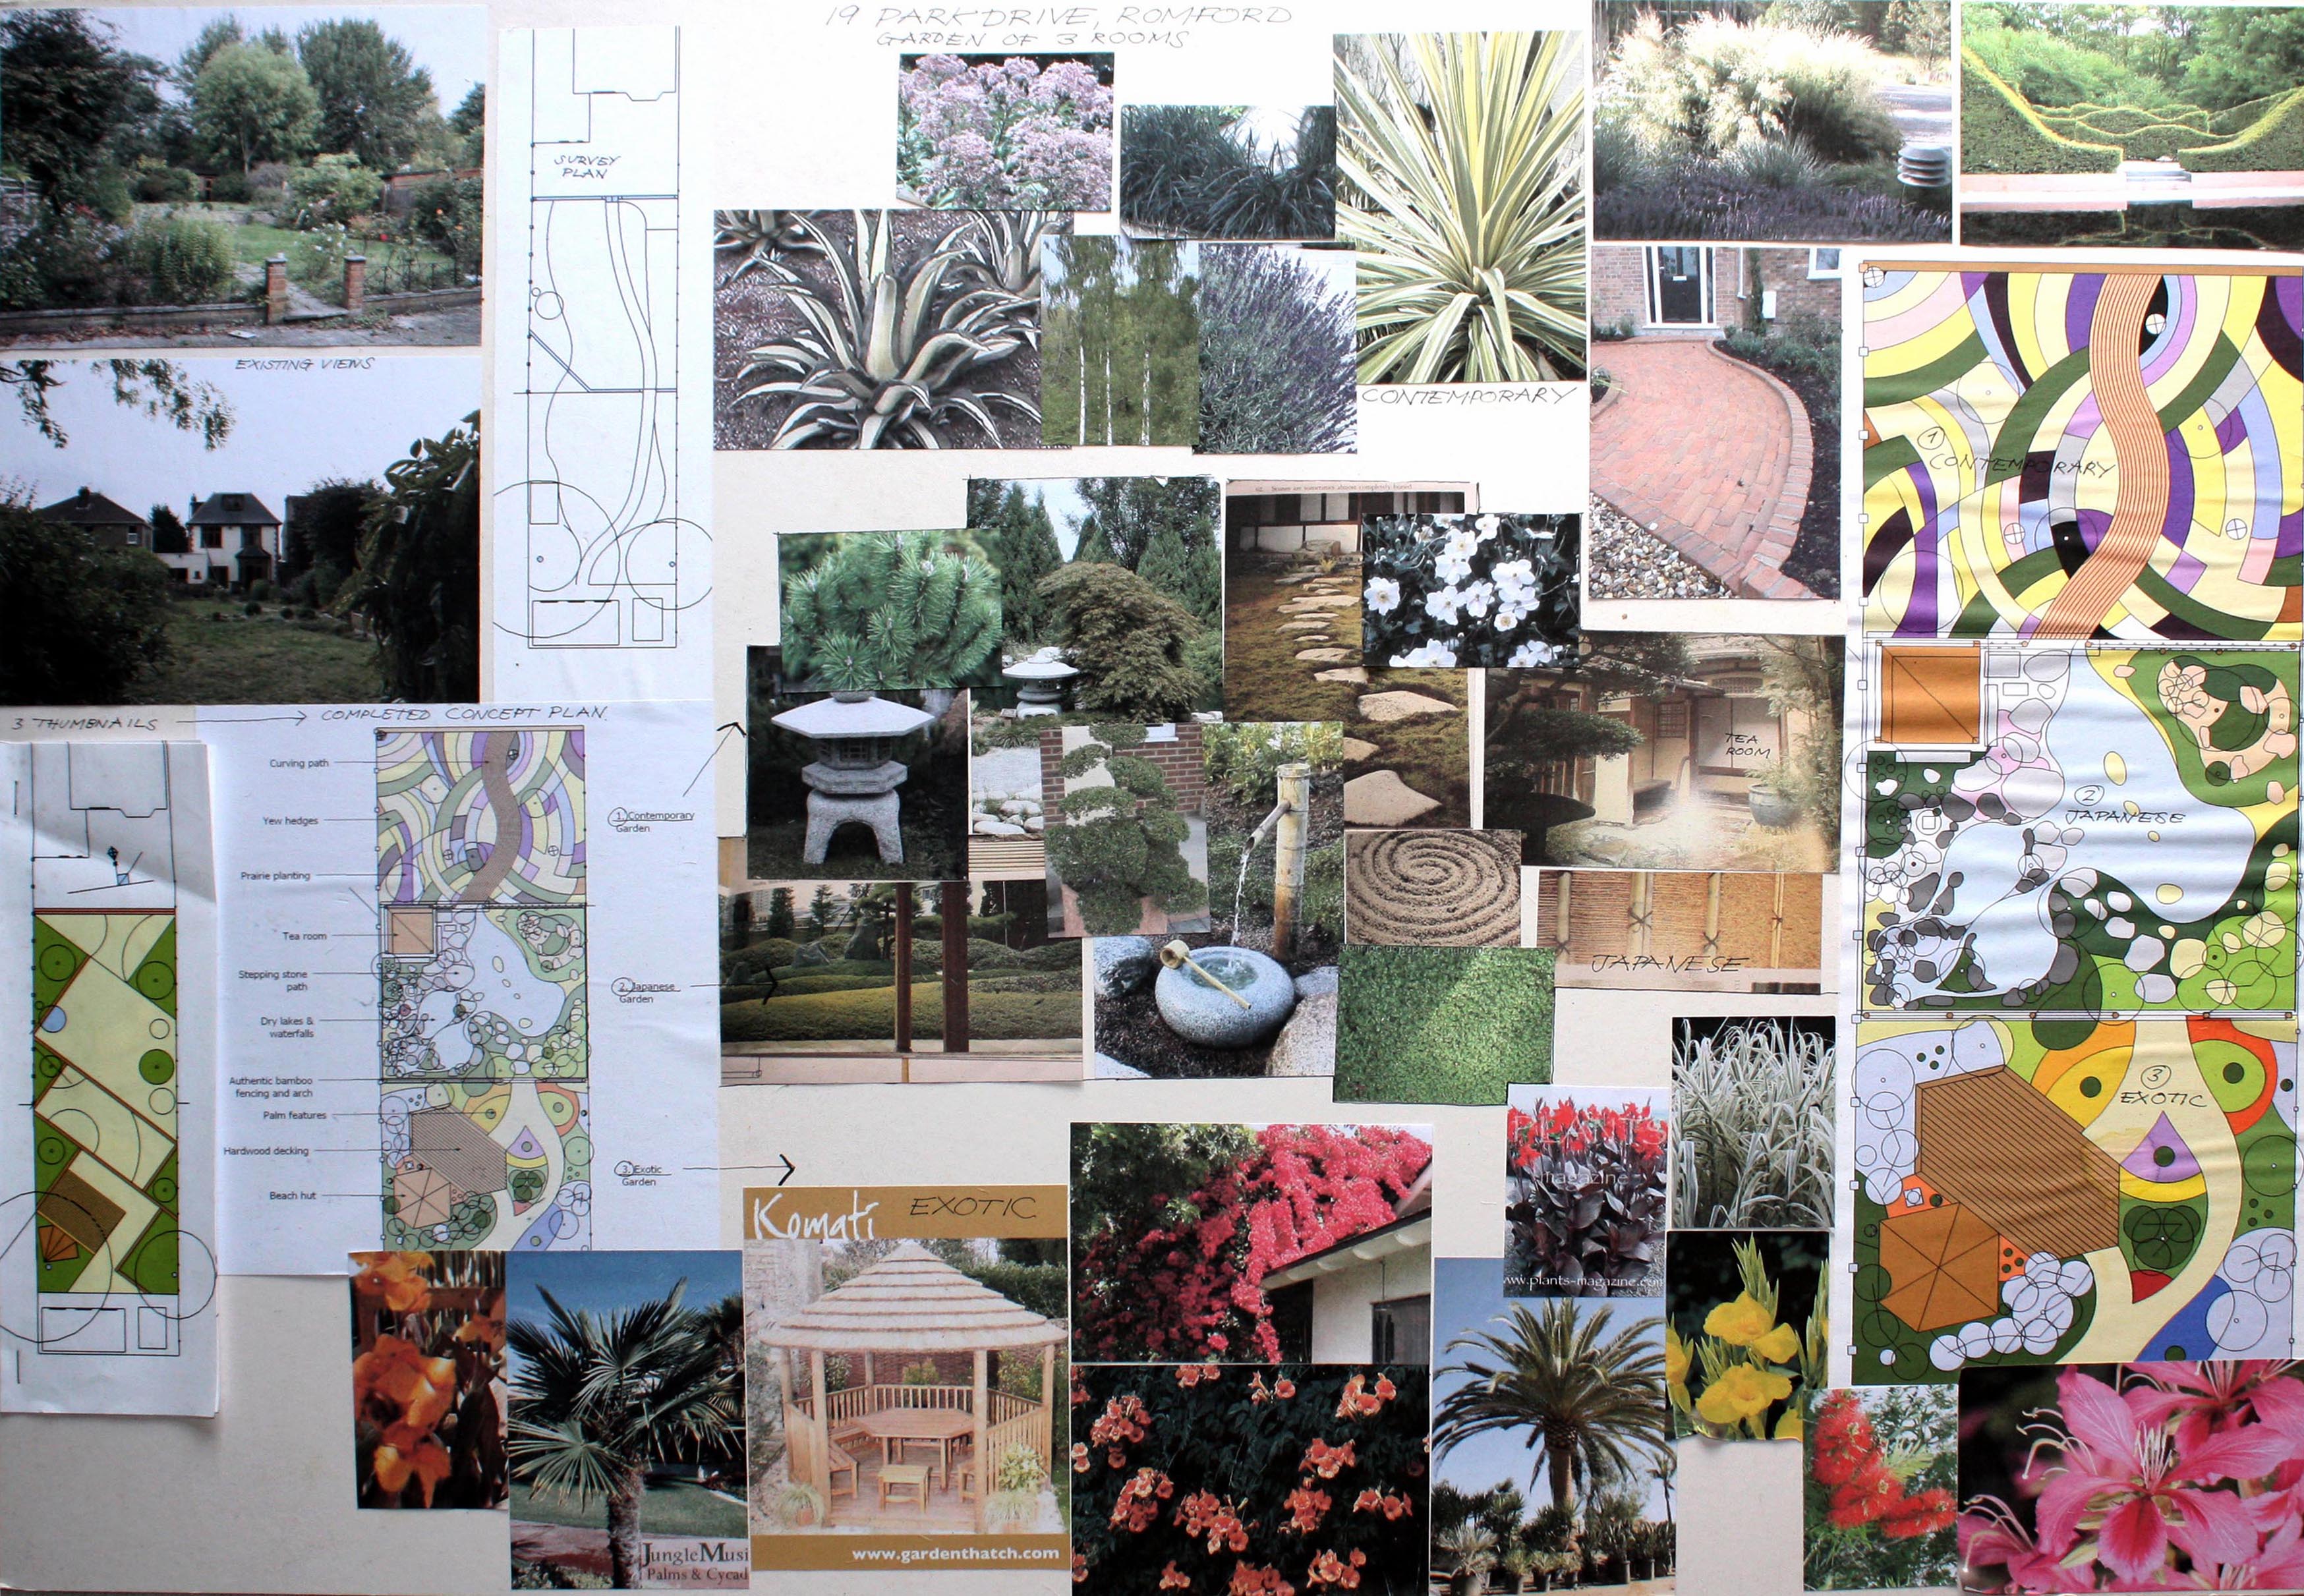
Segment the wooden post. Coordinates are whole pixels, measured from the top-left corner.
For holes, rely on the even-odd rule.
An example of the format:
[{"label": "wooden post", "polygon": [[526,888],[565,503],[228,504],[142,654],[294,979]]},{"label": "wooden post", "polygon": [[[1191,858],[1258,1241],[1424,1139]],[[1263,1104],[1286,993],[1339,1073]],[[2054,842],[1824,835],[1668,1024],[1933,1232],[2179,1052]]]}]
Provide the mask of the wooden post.
[{"label": "wooden post", "polygon": [[972,1358],[972,1461],[978,1475],[974,1520],[975,1532],[981,1535],[987,1529],[986,1509],[992,1482],[991,1461],[987,1455],[987,1355],[984,1348],[975,1349]]},{"label": "wooden post", "polygon": [[[833,1516],[829,1482],[829,1443],[828,1405],[824,1353],[819,1349],[809,1350],[810,1378],[814,1406],[811,1425],[813,1431],[809,1482],[823,1502],[823,1524],[828,1527]],[[860,1499],[862,1482],[860,1476],[857,1482]]]},{"label": "wooden post", "polygon": [[877,1386],[875,1354],[868,1350],[865,1354],[865,1383],[868,1388]]},{"label": "wooden post", "polygon": [[1282,811],[1275,832],[1274,925],[1271,955],[1284,964],[1293,958],[1299,925],[1299,908],[1306,876],[1306,835],[1309,819],[1310,766],[1303,762],[1283,764],[1277,770],[1276,794]]},{"label": "wooden post", "polygon": [[278,325],[285,320],[289,305],[287,258],[284,253],[271,256],[265,261],[266,325]]},{"label": "wooden post", "polygon": [[967,1052],[970,1049],[969,984],[968,980],[968,921],[974,891],[972,882],[944,882],[940,892],[943,1024],[943,1051],[947,1054]]},{"label": "wooden post", "polygon": [[894,994],[895,1050],[901,1054],[912,1051],[911,951],[912,891],[910,883],[898,883],[895,890],[894,913],[895,916],[894,958],[895,983]]},{"label": "wooden post", "polygon": [[1053,1448],[1053,1434],[1055,1352],[1053,1342],[1043,1345],[1041,1351],[1041,1377],[1042,1409],[1039,1419],[1042,1460],[1052,1479],[1055,1465]]}]

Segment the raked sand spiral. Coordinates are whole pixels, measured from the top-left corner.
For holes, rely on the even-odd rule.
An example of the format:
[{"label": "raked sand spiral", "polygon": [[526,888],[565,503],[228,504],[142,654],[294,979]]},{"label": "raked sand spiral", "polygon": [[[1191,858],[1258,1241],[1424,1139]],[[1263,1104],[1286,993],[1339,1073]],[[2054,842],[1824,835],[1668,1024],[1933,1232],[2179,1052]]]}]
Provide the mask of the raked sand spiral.
[{"label": "raked sand spiral", "polygon": [[1520,832],[1436,830],[1351,831],[1346,836],[1346,940],[1356,943],[1441,946],[1518,946],[1520,928]]}]

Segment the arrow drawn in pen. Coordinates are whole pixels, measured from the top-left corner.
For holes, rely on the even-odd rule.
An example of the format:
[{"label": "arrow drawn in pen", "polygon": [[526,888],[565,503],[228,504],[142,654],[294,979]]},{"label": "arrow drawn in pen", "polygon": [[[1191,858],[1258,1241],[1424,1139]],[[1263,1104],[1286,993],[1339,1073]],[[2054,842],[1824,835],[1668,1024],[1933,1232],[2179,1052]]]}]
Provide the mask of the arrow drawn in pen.
[{"label": "arrow drawn in pen", "polygon": [[292,715],[265,715],[245,716],[221,714],[201,710],[198,718],[202,722],[250,723],[281,722],[301,724],[309,718],[301,710]]},{"label": "arrow drawn in pen", "polygon": [[730,731],[740,737],[749,737],[741,723],[731,722],[716,729],[719,735],[711,754],[682,793],[684,798],[689,793],[716,760],[726,743]]}]

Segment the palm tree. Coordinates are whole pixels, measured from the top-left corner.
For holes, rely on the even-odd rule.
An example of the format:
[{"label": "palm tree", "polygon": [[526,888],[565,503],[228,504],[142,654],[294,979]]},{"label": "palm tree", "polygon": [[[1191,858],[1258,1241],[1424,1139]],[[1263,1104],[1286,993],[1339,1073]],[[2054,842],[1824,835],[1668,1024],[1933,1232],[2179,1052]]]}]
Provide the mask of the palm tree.
[{"label": "palm tree", "polygon": [[538,1290],[551,1313],[550,1328],[515,1320],[506,1334],[520,1364],[514,1376],[508,1451],[513,1474],[535,1490],[587,1500],[597,1494],[606,1499],[613,1584],[617,1589],[639,1588],[641,1499],[649,1467],[688,1459],[742,1432],[741,1386],[728,1358],[724,1328],[713,1314],[683,1308],[684,1279],[665,1296],[613,1315],[568,1312],[548,1291]]},{"label": "palm tree", "polygon": [[1650,1315],[1609,1333],[1613,1313],[1581,1311],[1572,1298],[1546,1302],[1540,1313],[1516,1305],[1500,1332],[1466,1334],[1449,1342],[1449,1352],[1466,1347],[1475,1355],[1442,1371],[1470,1374],[1471,1381],[1446,1396],[1436,1414],[1435,1442],[1439,1455],[1478,1435],[1492,1431],[1526,1431],[1525,1447],[1541,1453],[1554,1504],[1572,1506],[1576,1489],[1631,1476],[1642,1465],[1670,1451],[1670,1413],[1665,1396],[1663,1354],[1655,1342],[1662,1321]]}]

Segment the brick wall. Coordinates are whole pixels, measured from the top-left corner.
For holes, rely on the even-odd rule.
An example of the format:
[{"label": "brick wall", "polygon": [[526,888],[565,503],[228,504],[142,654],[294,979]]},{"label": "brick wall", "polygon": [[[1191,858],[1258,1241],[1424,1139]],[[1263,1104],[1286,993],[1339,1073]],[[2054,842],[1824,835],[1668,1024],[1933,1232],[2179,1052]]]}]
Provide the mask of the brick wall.
[{"label": "brick wall", "polygon": [[1805,315],[1817,317],[1838,324],[1841,308],[1841,281],[1835,278],[1809,281],[1810,252],[1803,248],[1758,250],[1760,272],[1766,286],[1776,291],[1779,320]]},{"label": "brick wall", "polygon": [[1646,323],[1645,250],[1638,246],[1620,247],[1595,246],[1591,259],[1591,319],[1595,325],[1605,325],[1627,319],[1637,325]]},{"label": "brick wall", "polygon": [[[1648,326],[1647,251],[1639,246],[1599,246],[1593,249],[1591,273],[1591,319],[1597,327],[1629,318],[1639,326]],[[1804,248],[1757,249],[1760,285],[1777,292],[1779,319],[1808,314],[1836,322],[1840,313],[1839,279],[1809,280],[1810,251]],[[1738,296],[1750,283],[1738,249],[1723,247],[1710,249],[1716,324],[1725,327],[1738,326],[1744,321],[1745,301]]]}]

